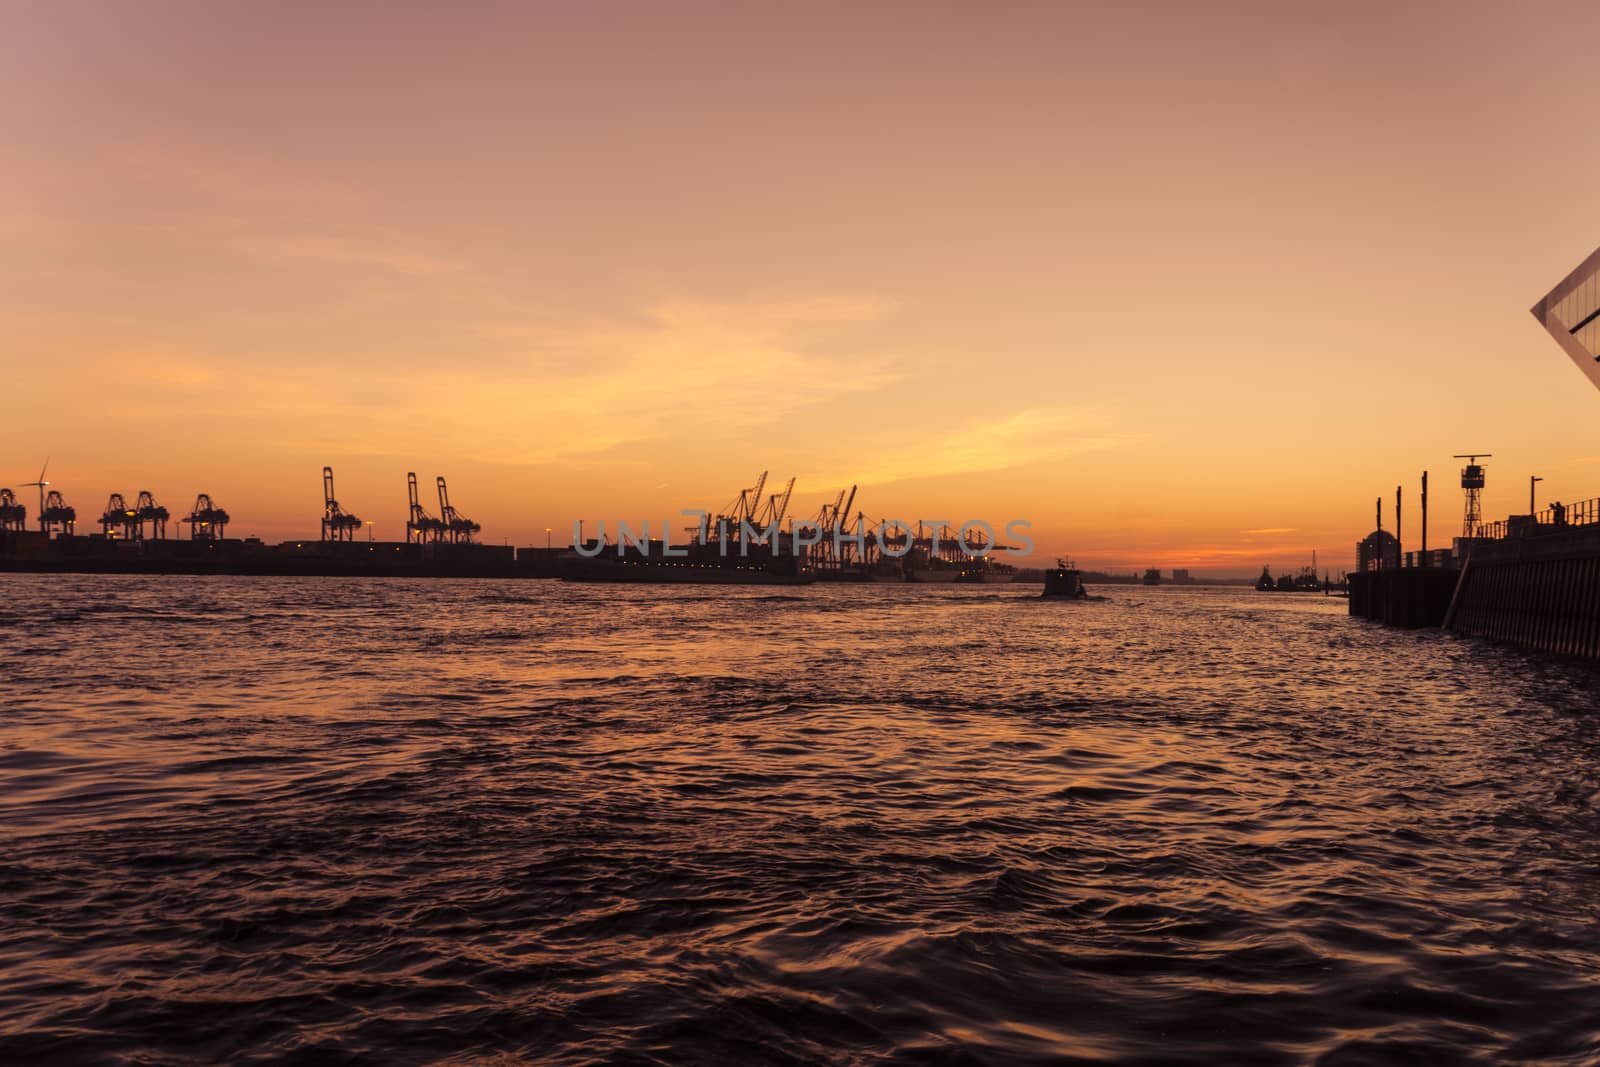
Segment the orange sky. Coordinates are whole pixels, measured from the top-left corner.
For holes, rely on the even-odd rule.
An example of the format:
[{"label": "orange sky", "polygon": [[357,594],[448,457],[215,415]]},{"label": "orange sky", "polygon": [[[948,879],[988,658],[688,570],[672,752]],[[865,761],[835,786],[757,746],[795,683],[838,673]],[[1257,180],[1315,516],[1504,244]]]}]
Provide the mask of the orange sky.
[{"label": "orange sky", "polygon": [[537,543],[581,517],[657,521],[681,507],[722,505],[763,468],[799,478],[795,509],[805,515],[853,481],[869,517],[1030,519],[1043,556],[1068,551],[1085,565],[1245,573],[1348,560],[1379,495],[1407,485],[1407,542],[1414,542],[1416,477],[1434,472],[1433,542],[1459,529],[1454,451],[1490,450],[1488,515],[1525,509],[1528,474],[1541,474],[1540,502],[1600,496],[1599,398],[1526,310],[1598,243],[1592,54],[1600,13],[1592,5],[976,4],[702,5],[39,3],[0,1],[0,355],[7,387],[0,425],[0,479],[29,480],[43,460],[80,515],[98,514],[108,492],[149,489],[177,512],[205,489],[236,517],[232,533],[278,538],[315,533],[323,463],[336,466],[341,499],[386,538],[403,536],[405,471],[449,476],[455,502],[494,542]]}]

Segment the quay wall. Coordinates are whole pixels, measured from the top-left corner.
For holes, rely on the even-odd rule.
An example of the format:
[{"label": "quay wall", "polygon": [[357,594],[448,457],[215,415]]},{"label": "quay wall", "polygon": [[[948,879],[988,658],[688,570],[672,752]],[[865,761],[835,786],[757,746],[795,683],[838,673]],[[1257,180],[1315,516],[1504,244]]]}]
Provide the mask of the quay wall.
[{"label": "quay wall", "polygon": [[1453,613],[1444,622],[1445,628],[1468,635],[1486,638],[1538,651],[1600,661],[1600,527],[1476,545],[1463,572]]},{"label": "quay wall", "polygon": [[1436,627],[1540,652],[1600,661],[1600,526],[1594,525],[1470,543],[1462,567],[1400,567],[1349,574],[1349,614],[1404,628]]},{"label": "quay wall", "polygon": [[1429,568],[1394,568],[1354,573],[1347,576],[1349,591],[1349,614],[1404,628],[1438,628],[1443,622],[1457,583],[1458,571],[1453,568]]}]

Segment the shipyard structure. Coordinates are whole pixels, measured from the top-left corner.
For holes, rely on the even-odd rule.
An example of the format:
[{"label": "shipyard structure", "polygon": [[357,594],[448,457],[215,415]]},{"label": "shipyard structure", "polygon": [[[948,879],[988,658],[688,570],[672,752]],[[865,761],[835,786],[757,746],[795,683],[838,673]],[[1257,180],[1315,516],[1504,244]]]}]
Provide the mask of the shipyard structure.
[{"label": "shipyard structure", "polygon": [[[1528,512],[1485,522],[1480,497],[1486,484],[1488,452],[1461,453],[1462,530],[1447,549],[1429,550],[1427,529],[1428,501],[1427,474],[1422,476],[1420,539],[1416,551],[1406,551],[1402,521],[1403,493],[1396,489],[1392,532],[1384,529],[1380,497],[1377,528],[1357,545],[1357,572],[1349,576],[1350,614],[1405,627],[1435,627],[1549,653],[1600,661],[1600,498],[1574,502],[1550,501],[1541,509],[1535,496],[1539,477],[1530,476]],[[1531,309],[1533,314],[1590,381],[1600,388],[1600,250],[1595,251]]]},{"label": "shipyard structure", "polygon": [[515,552],[511,547],[477,544],[478,524],[459,514],[451,505],[444,477],[435,479],[441,515],[435,519],[420,504],[416,474],[408,474],[409,506],[406,542],[372,541],[371,525],[338,502],[332,468],[322,468],[324,505],[318,538],[267,544],[259,539],[228,537],[229,514],[208,492],[199,493],[189,513],[176,519],[148,490],[139,492],[131,505],[124,493],[112,492],[98,518],[80,517],[55,488],[46,493],[45,471],[25,486],[39,489],[38,529],[28,529],[26,507],[11,488],[0,492],[0,571],[105,573],[372,576],[512,576],[515,572]]},{"label": "shipyard structure", "polygon": [[576,536],[569,547],[517,548],[479,543],[480,526],[454,508],[444,476],[435,478],[436,513],[428,509],[416,473],[408,473],[405,541],[373,541],[372,525],[338,500],[332,467],[322,470],[323,507],[318,537],[268,544],[256,538],[228,538],[229,514],[207,493],[199,493],[189,514],[176,519],[149,491],[141,491],[130,505],[124,493],[111,493],[99,518],[80,523],[77,511],[46,478],[48,463],[35,480],[21,485],[38,489],[37,529],[29,529],[27,505],[13,488],[0,489],[0,571],[309,576],[551,578],[574,581],[745,584],[805,584],[818,581],[937,583],[1010,582],[1017,570],[994,557],[1006,550],[981,523],[958,528],[868,520],[864,510],[852,512],[857,489],[842,490],[812,518],[790,516],[794,478],[781,491],[767,493],[767,471],[720,510],[700,512],[697,525],[650,538],[647,525],[636,530],[621,522],[608,533],[602,524],[593,537]]}]

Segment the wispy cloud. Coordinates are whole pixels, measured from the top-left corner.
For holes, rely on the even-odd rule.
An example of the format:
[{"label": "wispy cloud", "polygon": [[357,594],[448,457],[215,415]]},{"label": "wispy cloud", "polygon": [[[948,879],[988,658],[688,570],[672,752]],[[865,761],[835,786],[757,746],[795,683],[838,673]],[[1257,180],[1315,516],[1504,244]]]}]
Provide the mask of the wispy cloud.
[{"label": "wispy cloud", "polygon": [[1290,533],[1297,532],[1298,528],[1292,528],[1279,527],[1275,528],[1266,528],[1250,529],[1239,531],[1245,535],[1269,535]]},{"label": "wispy cloud", "polygon": [[858,351],[843,352],[811,343],[831,329],[884,315],[890,305],[863,296],[774,302],[663,302],[623,319],[554,324],[518,358],[480,365],[458,353],[441,353],[437,366],[389,368],[381,358],[333,361],[309,375],[255,370],[255,361],[226,360],[172,347],[117,351],[99,361],[96,372],[104,384],[132,391],[143,412],[181,411],[201,400],[212,417],[231,416],[316,447],[351,453],[404,453],[414,448],[421,432],[434,448],[492,463],[543,463],[594,458],[611,452],[624,460],[649,460],[651,453],[626,454],[628,450],[715,437],[734,441],[794,418],[809,407],[848,394],[885,389],[902,377],[895,359]]},{"label": "wispy cloud", "polygon": [[1052,407],[1027,407],[992,417],[965,421],[939,437],[934,446],[912,450],[893,446],[857,448],[850,458],[850,472],[833,472],[817,479],[823,483],[846,482],[881,485],[910,479],[1008,469],[1125,447],[1147,440],[1147,435],[1122,429],[1113,411],[1091,405],[1067,405]]}]

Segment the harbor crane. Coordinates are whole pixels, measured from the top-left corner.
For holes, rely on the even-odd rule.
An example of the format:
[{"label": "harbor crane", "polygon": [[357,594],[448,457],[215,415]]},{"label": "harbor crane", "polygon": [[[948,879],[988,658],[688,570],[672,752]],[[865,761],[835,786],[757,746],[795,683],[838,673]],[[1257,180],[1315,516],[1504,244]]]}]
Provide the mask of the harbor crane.
[{"label": "harbor crane", "polygon": [[841,511],[836,506],[834,520],[834,528],[837,532],[842,529],[841,524],[848,521],[848,516],[857,493],[857,485],[851,485],[848,496]]},{"label": "harbor crane", "polygon": [[190,514],[180,521],[191,526],[191,539],[195,541],[214,541],[224,539],[225,529],[230,519],[228,512],[216,506],[209,494],[200,493]]},{"label": "harbor crane", "polygon": [[141,540],[143,525],[139,519],[138,509],[129,508],[122,493],[113,492],[109,496],[105,510],[100,520],[104,536],[110,539]]},{"label": "harbor crane", "polygon": [[41,531],[48,536],[53,533],[72,535],[75,530],[76,512],[74,508],[67,505],[59,491],[52,489],[44,499],[39,519]]},{"label": "harbor crane", "polygon": [[[846,525],[850,522],[849,517],[857,492],[858,486],[852,485],[842,510],[836,509],[833,523],[834,544],[839,555],[841,564],[847,563],[856,550],[857,543],[853,541],[844,541],[843,536]],[[859,528],[862,517],[858,514],[856,524]]]},{"label": "harbor crane", "polygon": [[753,488],[741,490],[739,497],[717,517],[717,524],[719,528],[725,523],[737,533],[741,523],[748,522],[753,526],[758,525],[758,513],[761,507],[762,495],[769,473],[764,469],[758,477]]},{"label": "harbor crane", "polygon": [[737,497],[712,517],[705,525],[689,529],[698,543],[707,544],[713,540],[726,539],[731,534],[733,539],[738,539],[741,523],[748,522],[753,526],[757,524],[757,511],[760,505],[761,495],[768,477],[768,471],[763,470],[758,477],[753,488],[742,489]]},{"label": "harbor crane", "polygon": [[831,505],[825,501],[819,509],[816,518],[794,524],[793,530],[797,538],[803,538],[814,543],[810,544],[807,553],[813,560],[821,562],[832,559],[832,546],[827,535],[831,534],[837,525],[839,512],[847,492],[841,488]]},{"label": "harbor crane", "polygon": [[445,523],[429,514],[420,503],[418,480],[415,472],[407,472],[409,505],[406,532],[408,543],[418,543],[439,542],[445,531]]},{"label": "harbor crane", "polygon": [[137,521],[139,525],[139,539],[145,539],[144,526],[149,523],[153,539],[164,539],[166,535],[166,525],[170,515],[166,508],[158,504],[150,491],[142,489],[138,495],[135,507]]},{"label": "harbor crane", "polygon": [[837,522],[839,513],[844,500],[846,491],[841,489],[831,506],[825,503],[819,513],[817,526],[831,530]]},{"label": "harbor crane", "polygon": [[322,541],[354,541],[354,532],[362,526],[362,521],[356,516],[343,510],[334,494],[334,480],[332,468],[326,465],[323,470],[325,509],[321,522]]},{"label": "harbor crane", "polygon": [[453,543],[471,543],[474,535],[480,531],[480,525],[460,515],[450,503],[445,479],[442,475],[437,477],[437,487],[441,512],[441,521],[444,535]]},{"label": "harbor crane", "polygon": [[24,530],[26,525],[26,507],[19,503],[13,490],[9,488],[0,489],[0,531],[11,531],[20,532]]},{"label": "harbor crane", "polygon": [[791,498],[796,478],[791,477],[782,493],[773,493],[762,514],[767,521],[762,522],[758,519],[755,524],[759,527],[779,530]]}]

